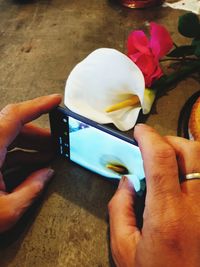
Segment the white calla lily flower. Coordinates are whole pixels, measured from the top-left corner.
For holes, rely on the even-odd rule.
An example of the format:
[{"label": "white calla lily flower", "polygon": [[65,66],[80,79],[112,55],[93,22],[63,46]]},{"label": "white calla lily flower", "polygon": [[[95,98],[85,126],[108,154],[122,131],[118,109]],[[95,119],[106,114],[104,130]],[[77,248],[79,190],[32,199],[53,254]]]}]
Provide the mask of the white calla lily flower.
[{"label": "white calla lily flower", "polygon": [[74,67],[67,80],[65,88],[65,97],[64,102],[67,107],[73,111],[101,124],[113,123],[118,129],[125,131],[131,129],[135,124],[140,111],[144,107],[143,112],[147,113],[150,111],[154,98],[150,93],[145,94],[145,84],[143,75],[139,68],[124,54],[114,49],[106,48],[100,48],[91,53],[82,61]]}]

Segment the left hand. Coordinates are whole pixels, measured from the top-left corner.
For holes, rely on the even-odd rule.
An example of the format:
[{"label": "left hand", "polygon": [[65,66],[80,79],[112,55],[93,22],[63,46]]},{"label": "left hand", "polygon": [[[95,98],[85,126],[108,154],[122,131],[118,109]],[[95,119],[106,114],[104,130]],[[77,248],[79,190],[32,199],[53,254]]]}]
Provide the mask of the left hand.
[{"label": "left hand", "polygon": [[[37,118],[42,114],[47,113],[61,102],[61,96],[56,94],[52,95],[40,97],[31,100],[16,104],[11,104],[5,107],[0,113],[0,170],[6,170],[14,165],[23,164],[47,163],[51,158],[53,154],[48,151],[51,146],[49,131],[35,126],[29,122]],[[34,172],[23,182],[10,193],[6,192],[6,188],[2,171],[0,171],[0,233],[1,233],[9,229],[17,222],[34,200],[41,192],[46,184],[53,175],[54,171],[49,168],[44,168]],[[33,150],[30,154],[25,150]],[[13,148],[26,149],[22,150],[16,149],[12,151]]]}]

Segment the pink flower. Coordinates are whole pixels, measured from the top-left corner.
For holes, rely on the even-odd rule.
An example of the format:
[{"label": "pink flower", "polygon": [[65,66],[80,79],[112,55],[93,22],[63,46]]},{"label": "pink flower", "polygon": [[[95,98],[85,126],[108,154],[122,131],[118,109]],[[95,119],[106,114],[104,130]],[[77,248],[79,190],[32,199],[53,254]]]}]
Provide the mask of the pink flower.
[{"label": "pink flower", "polygon": [[128,47],[128,55],[131,60],[139,67],[143,74],[145,79],[145,86],[150,87],[154,81],[160,78],[164,74],[159,64],[159,59],[166,55],[170,51],[173,46],[173,42],[168,31],[164,27],[153,22],[150,22],[150,41],[148,39],[143,31],[139,30],[131,32],[128,38],[127,49]]}]

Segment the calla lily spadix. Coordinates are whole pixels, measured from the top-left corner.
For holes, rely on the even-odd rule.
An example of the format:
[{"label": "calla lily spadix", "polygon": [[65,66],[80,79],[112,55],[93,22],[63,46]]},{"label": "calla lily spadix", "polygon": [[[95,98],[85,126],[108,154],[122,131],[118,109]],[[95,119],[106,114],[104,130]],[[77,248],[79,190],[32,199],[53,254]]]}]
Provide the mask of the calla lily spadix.
[{"label": "calla lily spadix", "polygon": [[139,68],[124,54],[114,49],[106,48],[100,48],[91,53],[82,61],[74,67],[67,80],[65,90],[65,97],[64,102],[67,107],[73,111],[92,120],[102,124],[113,123],[116,127],[122,131],[130,130],[135,124],[139,113],[142,108],[144,114],[148,113],[154,100],[155,94],[152,90],[145,90],[145,84],[143,75]]}]

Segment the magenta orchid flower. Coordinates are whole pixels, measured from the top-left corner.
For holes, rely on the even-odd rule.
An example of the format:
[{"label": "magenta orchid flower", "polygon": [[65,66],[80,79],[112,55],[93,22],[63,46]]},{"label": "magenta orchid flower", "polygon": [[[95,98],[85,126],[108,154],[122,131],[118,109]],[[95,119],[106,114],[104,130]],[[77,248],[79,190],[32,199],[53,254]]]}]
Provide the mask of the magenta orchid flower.
[{"label": "magenta orchid flower", "polygon": [[169,33],[164,26],[159,25],[151,21],[150,26],[150,39],[148,39],[144,32],[140,30],[135,31],[131,32],[128,38],[127,49],[128,47],[128,55],[131,60],[139,67],[143,74],[145,79],[145,83],[146,87],[150,87],[154,81],[160,78],[164,74],[159,64],[159,60],[167,54],[171,50],[173,46],[173,42],[171,38]]}]

